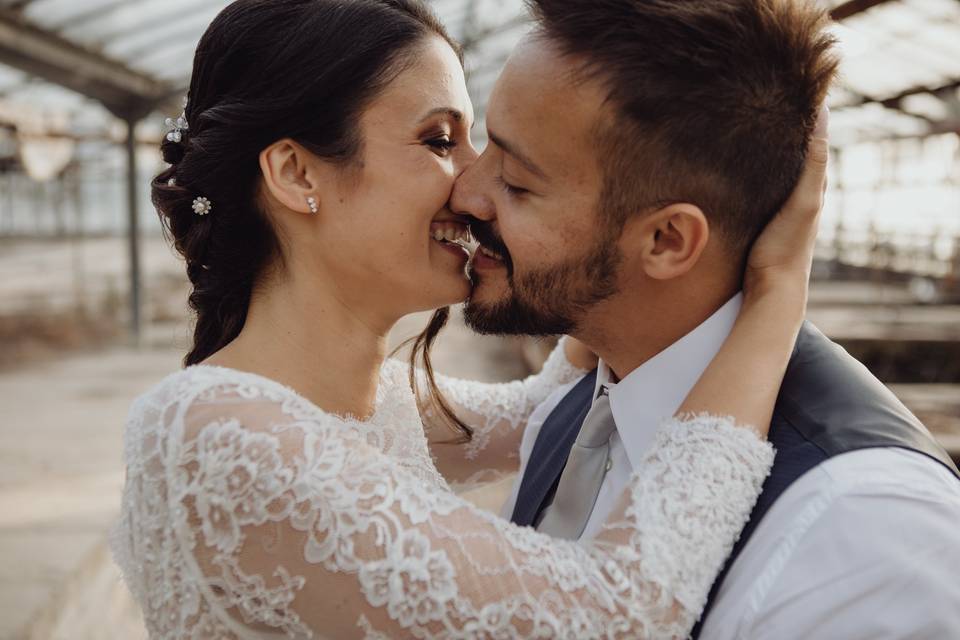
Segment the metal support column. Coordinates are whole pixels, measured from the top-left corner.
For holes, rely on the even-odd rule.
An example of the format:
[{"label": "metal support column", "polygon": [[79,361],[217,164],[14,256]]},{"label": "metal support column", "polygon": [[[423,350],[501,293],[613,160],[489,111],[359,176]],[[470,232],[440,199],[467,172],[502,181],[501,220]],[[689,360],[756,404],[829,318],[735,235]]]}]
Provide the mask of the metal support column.
[{"label": "metal support column", "polygon": [[141,277],[139,223],[137,186],[138,182],[138,175],[136,153],[136,140],[135,133],[137,120],[133,118],[126,119],[127,129],[126,145],[127,157],[128,233],[129,266],[130,286],[130,328],[132,340],[135,346],[140,346],[142,335],[141,302],[142,292]]}]

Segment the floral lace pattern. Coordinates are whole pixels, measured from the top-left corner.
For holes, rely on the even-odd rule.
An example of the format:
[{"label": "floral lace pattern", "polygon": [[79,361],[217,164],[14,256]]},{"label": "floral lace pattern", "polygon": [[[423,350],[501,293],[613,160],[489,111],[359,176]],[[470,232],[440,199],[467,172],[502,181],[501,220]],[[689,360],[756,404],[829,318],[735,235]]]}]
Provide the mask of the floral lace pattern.
[{"label": "floral lace pattern", "polygon": [[[151,638],[594,638],[685,637],[696,620],[714,578],[748,516],[773,461],[771,445],[727,420],[703,416],[668,421],[601,533],[589,544],[553,539],[530,528],[519,527],[473,507],[415,467],[430,456],[424,441],[416,464],[392,455],[406,431],[422,433],[411,391],[384,371],[376,413],[365,422],[327,414],[283,386],[252,374],[201,366],[173,374],[133,405],[125,436],[127,476],[120,519],[110,537],[114,555],[143,613]],[[374,429],[395,433],[372,438]]]}]

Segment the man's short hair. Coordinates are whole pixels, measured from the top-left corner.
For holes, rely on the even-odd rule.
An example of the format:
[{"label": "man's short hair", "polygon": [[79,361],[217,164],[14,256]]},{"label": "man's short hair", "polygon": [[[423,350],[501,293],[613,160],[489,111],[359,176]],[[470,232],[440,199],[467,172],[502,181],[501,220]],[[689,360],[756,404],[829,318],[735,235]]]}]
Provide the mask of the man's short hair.
[{"label": "man's short hair", "polygon": [[791,0],[527,0],[543,36],[563,53],[582,63],[582,74],[604,81],[615,118],[598,118],[597,131],[605,184],[600,204],[601,212],[620,225],[630,213],[674,202],[697,204],[740,258],[791,193],[801,173],[816,117],[838,66],[826,12],[811,1]]}]

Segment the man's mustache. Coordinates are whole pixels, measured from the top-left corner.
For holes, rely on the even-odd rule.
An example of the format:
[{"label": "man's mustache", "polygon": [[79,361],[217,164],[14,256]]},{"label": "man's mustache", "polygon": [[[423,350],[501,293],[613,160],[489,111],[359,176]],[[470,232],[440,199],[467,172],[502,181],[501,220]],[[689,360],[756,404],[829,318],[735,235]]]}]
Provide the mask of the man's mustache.
[{"label": "man's mustache", "polygon": [[512,262],[509,251],[502,239],[493,229],[492,224],[473,218],[468,222],[472,236],[478,243],[504,258],[504,262],[509,274],[513,273]]}]

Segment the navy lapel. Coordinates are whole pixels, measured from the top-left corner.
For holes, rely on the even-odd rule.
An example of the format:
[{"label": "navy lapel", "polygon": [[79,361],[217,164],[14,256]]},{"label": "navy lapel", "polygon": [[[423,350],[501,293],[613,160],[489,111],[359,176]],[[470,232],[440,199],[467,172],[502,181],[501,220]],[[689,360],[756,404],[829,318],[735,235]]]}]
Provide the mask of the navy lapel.
[{"label": "navy lapel", "polygon": [[511,521],[519,525],[530,526],[534,524],[546,498],[557,481],[566,463],[569,454],[592,403],[597,373],[595,369],[574,386],[553,410],[544,423],[531,452],[518,493]]}]

